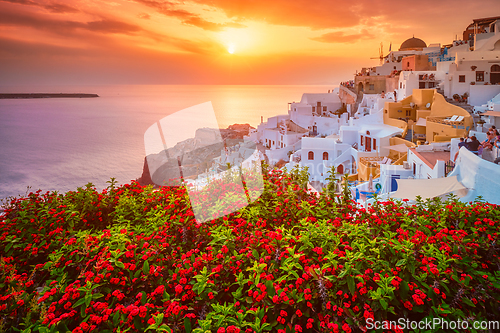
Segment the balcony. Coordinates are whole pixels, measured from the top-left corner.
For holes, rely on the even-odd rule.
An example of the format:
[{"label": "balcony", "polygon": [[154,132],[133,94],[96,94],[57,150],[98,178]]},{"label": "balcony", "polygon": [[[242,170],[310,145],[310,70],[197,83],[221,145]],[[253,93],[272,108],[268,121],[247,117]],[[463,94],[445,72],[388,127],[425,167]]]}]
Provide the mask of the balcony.
[{"label": "balcony", "polygon": [[455,128],[458,126],[465,126],[464,116],[457,117],[459,116],[447,117],[434,117],[428,116],[426,119],[427,122],[431,122],[446,125],[451,126]]}]

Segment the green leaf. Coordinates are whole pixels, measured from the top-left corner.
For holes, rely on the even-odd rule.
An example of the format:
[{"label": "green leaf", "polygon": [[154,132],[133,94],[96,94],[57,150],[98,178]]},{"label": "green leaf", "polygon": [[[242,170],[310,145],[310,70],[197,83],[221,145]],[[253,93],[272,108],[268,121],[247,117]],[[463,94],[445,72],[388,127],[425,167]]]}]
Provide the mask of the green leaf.
[{"label": "green leaf", "polygon": [[120,319],[120,311],[116,311],[112,318],[114,326],[115,324],[115,327],[118,323]]},{"label": "green leaf", "polygon": [[14,243],[11,242],[6,246],[5,251],[8,252],[11,247],[12,247]]},{"label": "green leaf", "polygon": [[143,272],[146,276],[147,274],[148,276],[149,272],[150,269],[149,264],[147,260],[144,263],[143,268]]},{"label": "green leaf", "polygon": [[185,318],[184,321],[184,325],[185,331],[186,333],[190,333],[192,330],[191,323],[189,318]]},{"label": "green leaf", "polygon": [[92,299],[97,299],[104,296],[104,295],[100,293],[97,293],[92,295]]},{"label": "green leaf", "polygon": [[400,286],[399,290],[401,299],[405,300],[407,297],[409,290],[408,282],[407,284],[404,280],[400,285]]},{"label": "green leaf", "polygon": [[349,290],[352,296],[355,292],[355,281],[353,277],[349,275],[345,278],[347,279],[347,283]]},{"label": "green leaf", "polygon": [[381,305],[384,310],[388,310],[387,309],[388,304],[386,300],[382,298],[382,299],[379,300],[379,301]]},{"label": "green leaf", "polygon": [[275,289],[272,281],[271,280],[267,280],[265,283],[267,291],[267,294],[271,297],[273,297],[275,294]]},{"label": "green leaf", "polygon": [[462,297],[461,301],[469,306],[474,307],[475,307],[474,303],[472,302],[468,299],[466,298],[468,297]]},{"label": "green leaf", "polygon": [[125,268],[125,266],[121,261],[117,260],[115,263],[116,266],[123,269]]},{"label": "green leaf", "polygon": [[396,266],[401,266],[405,264],[406,264],[406,259],[403,259],[399,260],[396,264]]},{"label": "green leaf", "polygon": [[348,269],[347,268],[341,272],[338,276],[339,279],[343,278],[348,272]]},{"label": "green leaf", "polygon": [[92,300],[92,294],[86,294],[85,297],[85,301],[86,307],[89,307],[90,303]]},{"label": "green leaf", "polygon": [[75,308],[85,303],[86,299],[84,298],[82,298],[80,299],[71,306],[74,308]]}]

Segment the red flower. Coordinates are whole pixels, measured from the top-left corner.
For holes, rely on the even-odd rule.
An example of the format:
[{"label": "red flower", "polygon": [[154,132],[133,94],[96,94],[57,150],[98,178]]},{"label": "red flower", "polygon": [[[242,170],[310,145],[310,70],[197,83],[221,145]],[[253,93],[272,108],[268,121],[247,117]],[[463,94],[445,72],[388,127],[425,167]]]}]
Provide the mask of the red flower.
[{"label": "red flower", "polygon": [[303,315],[300,309],[299,308],[296,312],[297,316],[300,317]]}]

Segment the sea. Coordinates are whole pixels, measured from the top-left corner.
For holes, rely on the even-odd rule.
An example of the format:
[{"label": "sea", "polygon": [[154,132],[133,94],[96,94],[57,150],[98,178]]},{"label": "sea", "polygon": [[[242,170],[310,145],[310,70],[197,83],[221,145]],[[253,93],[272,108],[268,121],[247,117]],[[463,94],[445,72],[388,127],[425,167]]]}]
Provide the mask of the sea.
[{"label": "sea", "polygon": [[97,93],[99,98],[0,99],[0,199],[23,195],[35,190],[66,192],[91,183],[101,190],[107,187],[112,176],[120,185],[141,177],[145,154],[144,133],[150,126],[165,117],[186,108],[207,102],[212,103],[219,129],[230,125],[247,123],[255,127],[264,119],[281,114],[287,114],[288,102],[299,102],[303,93],[326,93],[336,86],[288,85],[111,85],[103,86],[0,86],[0,93]]}]

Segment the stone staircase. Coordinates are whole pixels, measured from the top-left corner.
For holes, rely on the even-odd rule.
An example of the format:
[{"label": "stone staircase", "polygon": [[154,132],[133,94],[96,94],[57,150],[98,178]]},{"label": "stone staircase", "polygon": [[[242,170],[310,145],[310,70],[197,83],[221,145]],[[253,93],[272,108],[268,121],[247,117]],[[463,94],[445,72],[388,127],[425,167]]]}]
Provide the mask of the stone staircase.
[{"label": "stone staircase", "polygon": [[405,137],[403,138],[406,140],[412,142],[413,140],[413,131],[412,129],[408,129],[408,130]]}]

